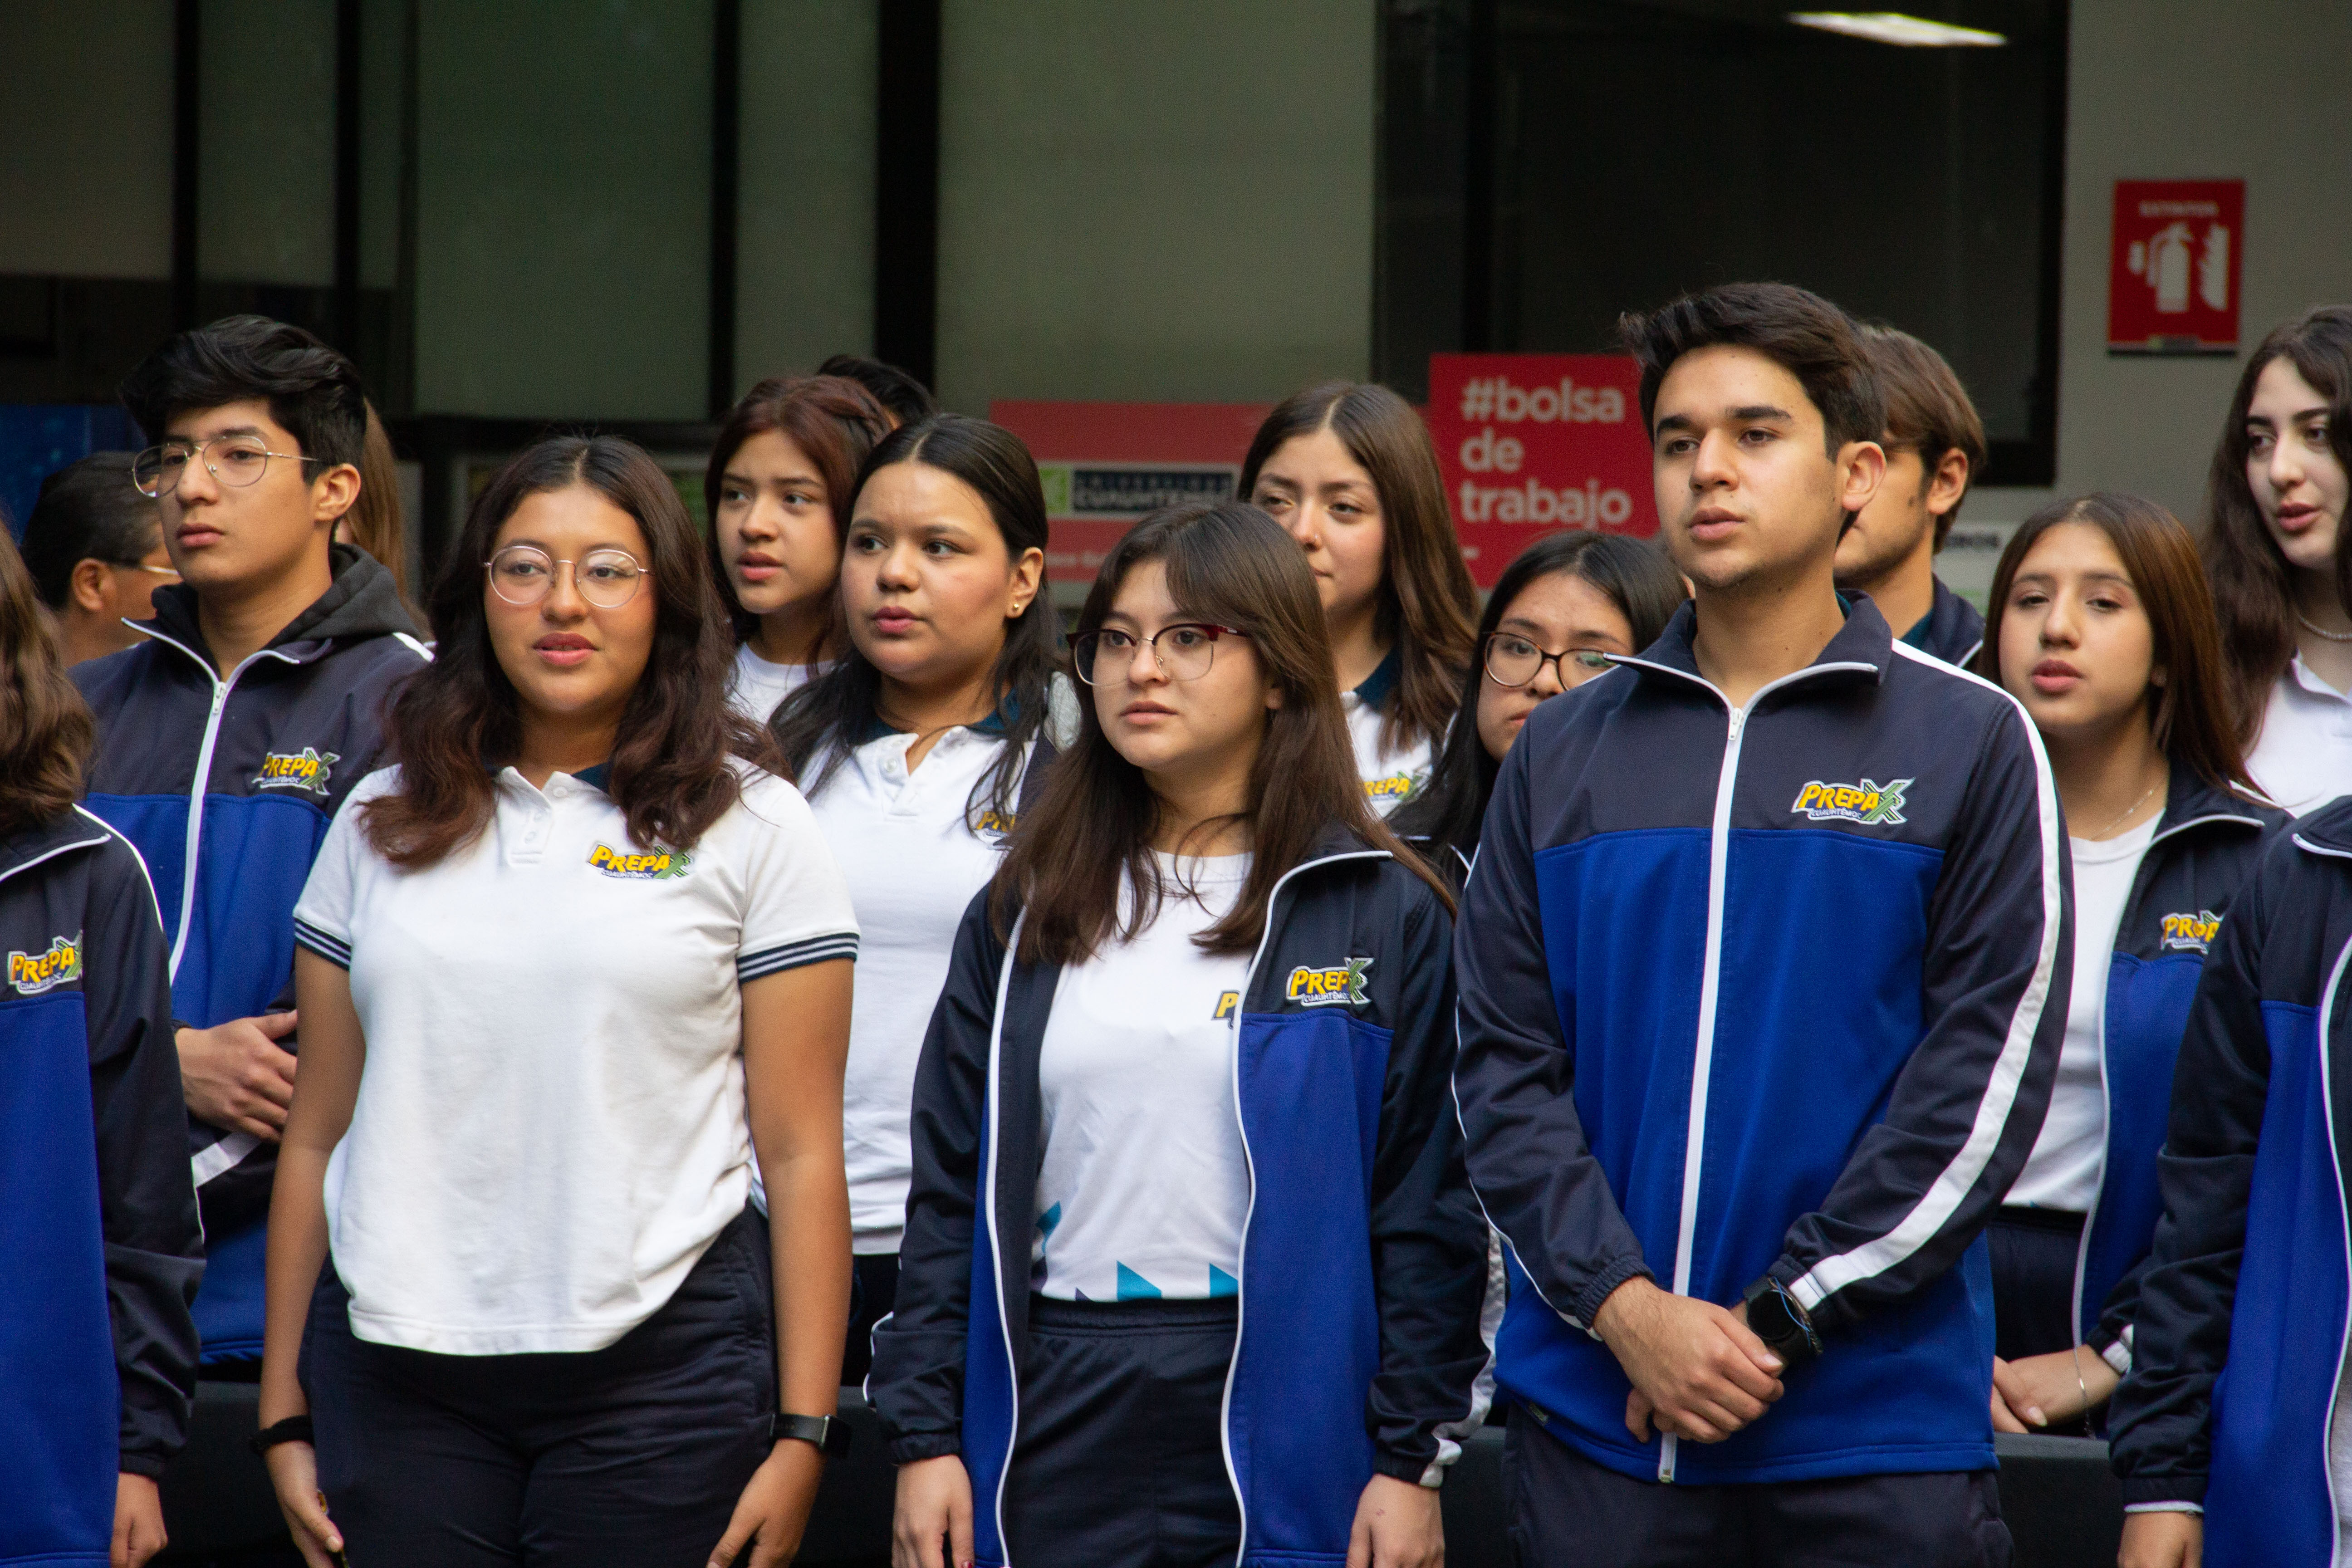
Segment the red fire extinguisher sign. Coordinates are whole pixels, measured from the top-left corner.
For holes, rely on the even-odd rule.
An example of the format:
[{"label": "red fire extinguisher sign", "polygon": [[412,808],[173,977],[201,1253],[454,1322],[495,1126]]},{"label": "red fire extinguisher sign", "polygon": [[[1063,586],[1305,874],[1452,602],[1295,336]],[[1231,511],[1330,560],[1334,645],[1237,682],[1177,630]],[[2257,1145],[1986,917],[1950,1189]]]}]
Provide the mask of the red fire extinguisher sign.
[{"label": "red fire extinguisher sign", "polygon": [[2116,181],[2112,231],[2108,346],[2115,354],[2232,354],[2239,341],[2240,286],[2244,231],[2244,181]]}]

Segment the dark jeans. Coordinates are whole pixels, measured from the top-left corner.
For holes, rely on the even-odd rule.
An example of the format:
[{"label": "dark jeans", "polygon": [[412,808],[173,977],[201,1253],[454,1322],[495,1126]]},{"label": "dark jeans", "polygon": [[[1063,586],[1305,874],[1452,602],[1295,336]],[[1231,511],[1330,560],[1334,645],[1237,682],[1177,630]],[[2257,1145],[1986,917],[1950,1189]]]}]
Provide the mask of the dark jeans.
[{"label": "dark jeans", "polygon": [[306,1327],[299,1373],[313,1410],[320,1480],[354,1568],[705,1568],[745,1484],[770,1450],[766,1426],[776,1398],[770,1250],[765,1221],[749,1209],[714,1241],[667,1304],[614,1344],[592,1352],[470,1356],[437,1354],[360,1342],[350,1332],[347,1295],[331,1266],[323,1271]]},{"label": "dark jeans", "polygon": [[1510,1422],[1505,1436],[1505,1479],[1517,1568],[2011,1568],[2013,1546],[2000,1517],[1995,1471],[1892,1474],[1751,1485],[1692,1486],[1636,1480],[1588,1460],[1524,1415]]},{"label": "dark jeans", "polygon": [[1221,1428],[1223,1390],[1239,1322],[1236,1300],[1076,1302],[1032,1297],[1028,1349],[1020,1393],[1020,1431],[1006,1486],[1004,1518],[1008,1550],[1014,1563],[1092,1568],[1207,1568],[1233,1563],[1239,1542],[1239,1509],[1223,1459]]},{"label": "dark jeans", "polygon": [[1995,1306],[1996,1354],[2005,1360],[2069,1351],[2077,1342],[2073,1317],[2073,1290],[2084,1215],[2071,1212],[2004,1206],[1997,1210],[1986,1231]]}]

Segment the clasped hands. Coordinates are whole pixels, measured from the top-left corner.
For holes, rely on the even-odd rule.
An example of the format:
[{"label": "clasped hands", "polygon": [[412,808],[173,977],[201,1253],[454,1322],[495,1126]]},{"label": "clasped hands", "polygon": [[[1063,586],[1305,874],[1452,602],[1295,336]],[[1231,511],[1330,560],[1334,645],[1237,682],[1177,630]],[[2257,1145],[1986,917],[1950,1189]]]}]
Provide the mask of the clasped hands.
[{"label": "clasped hands", "polygon": [[1625,1426],[1637,1441],[1647,1442],[1653,1429],[1701,1443],[1717,1443],[1760,1418],[1782,1394],[1782,1362],[1747,1325],[1744,1308],[1727,1308],[1665,1291],[1639,1276],[1614,1289],[1595,1314],[1592,1328],[1616,1358],[1633,1384],[1626,1405]]}]

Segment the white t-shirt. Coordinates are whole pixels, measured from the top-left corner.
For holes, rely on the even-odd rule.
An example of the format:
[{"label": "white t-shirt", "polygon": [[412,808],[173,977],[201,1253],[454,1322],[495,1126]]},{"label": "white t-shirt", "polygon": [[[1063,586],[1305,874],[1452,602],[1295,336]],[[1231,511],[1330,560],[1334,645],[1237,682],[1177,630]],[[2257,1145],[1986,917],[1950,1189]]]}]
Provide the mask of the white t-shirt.
[{"label": "white t-shirt", "polygon": [[2352,789],[2352,701],[2311,672],[2298,655],[2273,686],[2260,734],[2246,762],[2252,780],[2283,808],[2300,817]]},{"label": "white t-shirt", "polygon": [[862,933],[845,1088],[845,1135],[854,1252],[886,1255],[898,1250],[912,1167],[908,1130],[914,1079],[924,1037],[949,970],[953,941],[966,908],[996,870],[1006,823],[992,819],[985,795],[972,806],[975,785],[1000,756],[1002,738],[961,726],[940,735],[911,772],[904,760],[916,737],[898,732],[859,744],[821,784],[821,764],[804,770],[813,790],[809,805],[843,869]]},{"label": "white t-shirt", "polygon": [[558,772],[541,792],[510,767],[498,775],[495,816],[480,837],[422,871],[397,870],[370,847],[358,821],[362,803],[396,786],[396,770],[364,779],[331,825],[294,913],[300,943],[348,969],[366,1054],[352,1121],[325,1173],[326,1210],[334,1265],[352,1295],[352,1331],[369,1342],[466,1356],[595,1350],[611,1344],[665,1305],[710,1242],[744,1209],[751,1163],[741,1050],[741,982],[856,952],[857,930],[845,885],[800,795],[789,784],[747,768],[742,797],[686,853],[633,846],[623,814],[601,787]]},{"label": "white t-shirt", "polygon": [[[1249,856],[1183,859],[1163,855],[1158,860],[1171,890],[1151,923],[1130,942],[1112,944],[1060,974],[1038,1061],[1045,1142],[1037,1188],[1034,1278],[1043,1294],[1066,1300],[1200,1299],[1236,1295],[1249,1186],[1234,1089],[1235,1031],[1249,955],[1210,956],[1191,941],[1231,909],[1248,876]],[[1189,882],[1198,900],[1179,890]]]},{"label": "white t-shirt", "polygon": [[738,647],[728,695],[730,706],[756,723],[765,724],[781,703],[794,691],[819,674],[831,668],[831,664],[791,665],[773,663],[756,653],[749,642]]},{"label": "white t-shirt", "polygon": [[2074,898],[2074,957],[2068,1015],[2058,1072],[2048,1115],[2021,1175],[2005,1199],[2007,1205],[2087,1214],[2096,1201],[2104,1172],[2106,1109],[2102,1042],[2107,973],[2130,892],[2162,813],[2145,823],[2103,842],[2071,838]]}]

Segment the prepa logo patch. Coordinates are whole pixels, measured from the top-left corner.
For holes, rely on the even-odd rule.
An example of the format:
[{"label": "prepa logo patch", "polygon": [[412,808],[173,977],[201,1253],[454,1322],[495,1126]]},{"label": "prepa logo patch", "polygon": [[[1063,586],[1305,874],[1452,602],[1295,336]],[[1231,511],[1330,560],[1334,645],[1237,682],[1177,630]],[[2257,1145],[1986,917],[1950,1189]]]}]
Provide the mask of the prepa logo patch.
[{"label": "prepa logo patch", "polygon": [[608,877],[624,879],[671,879],[685,877],[690,869],[691,857],[681,851],[658,848],[646,853],[628,853],[598,842],[592,849],[587,864]]},{"label": "prepa logo patch", "polygon": [[1906,804],[1906,791],[1916,780],[1906,778],[1881,784],[1865,777],[1853,784],[1811,781],[1802,787],[1790,809],[1792,815],[1801,815],[1813,821],[1843,820],[1867,826],[1897,825],[1906,821],[1900,809]]},{"label": "prepa logo patch", "polygon": [[1365,973],[1374,961],[1371,957],[1349,957],[1342,964],[1318,967],[1302,965],[1290,972],[1286,987],[1286,998],[1302,1006],[1363,1005],[1370,1000],[1364,989]]},{"label": "prepa logo patch", "polygon": [[2218,933],[2221,917],[2208,909],[2192,913],[2169,913],[2161,918],[2161,949],[2168,951],[2191,951],[2206,952]]},{"label": "prepa logo patch", "polygon": [[294,789],[326,795],[333,764],[340,760],[339,754],[305,747],[299,752],[268,752],[259,772],[250,783],[257,789]]},{"label": "prepa logo patch", "polygon": [[7,958],[7,982],[12,989],[25,995],[39,994],[59,984],[79,980],[82,973],[81,937],[79,933],[73,938],[55,937],[47,951],[34,953],[11,951]]}]

